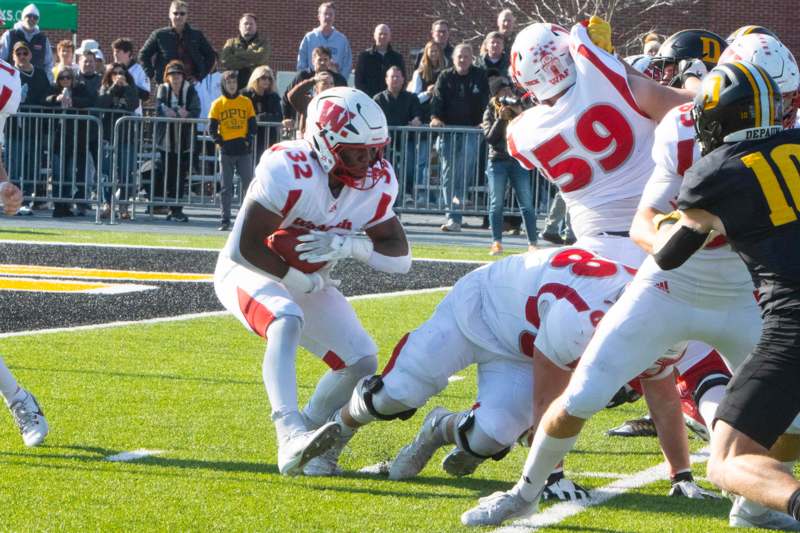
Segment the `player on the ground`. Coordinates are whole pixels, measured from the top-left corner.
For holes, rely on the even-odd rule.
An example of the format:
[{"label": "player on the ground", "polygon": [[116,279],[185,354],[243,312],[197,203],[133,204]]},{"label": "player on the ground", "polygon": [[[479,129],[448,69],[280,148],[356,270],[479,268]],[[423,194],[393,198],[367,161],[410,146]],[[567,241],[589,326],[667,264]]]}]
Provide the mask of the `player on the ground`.
[{"label": "player on the ground", "polygon": [[747,265],[757,288],[764,326],[757,346],[741,367],[737,369],[716,414],[708,470],[710,479],[719,487],[800,519],[800,484],[782,462],[768,456],[768,451],[800,412],[800,275],[800,220],[800,129],[782,130],[782,91],[765,70],[748,62],[736,62],[716,67],[705,80],[692,112],[704,157],[687,172],[680,191],[676,224],[659,234],[654,248],[655,261],[664,269],[677,268],[703,245],[712,229],[725,234]]},{"label": "player on the ground", "polygon": [[[219,299],[246,327],[267,340],[263,364],[263,377],[278,438],[278,464],[281,474],[297,474],[306,466],[306,474],[327,474],[335,470],[340,450],[338,425],[327,421],[334,411],[346,403],[359,379],[376,371],[378,349],[329,275],[335,261],[351,257],[383,272],[406,273],[411,265],[410,249],[402,226],[392,209],[398,186],[392,167],[381,155],[389,139],[386,119],[380,107],[358,89],[334,88],[317,95],[309,105],[305,139],[277,144],[263,154],[232,232],[219,257],[215,273],[215,289]],[[302,412],[298,411],[295,368],[296,349],[301,344],[330,366]],[[265,239],[281,227],[313,229],[297,247],[298,259],[314,263],[329,262],[324,270],[304,274],[266,246]],[[363,230],[367,236],[355,235]]]},{"label": "player on the ground", "polygon": [[[470,473],[482,460],[503,458],[515,441],[538,421],[540,414],[567,384],[571,372],[598,323],[632,277],[631,268],[597,257],[585,250],[571,247],[513,256],[481,268],[463,277],[443,300],[429,320],[400,340],[382,374],[362,379],[349,402],[334,418],[346,435],[375,420],[406,419],[446,386],[450,376],[472,364],[478,364],[478,395],[473,409],[457,413],[438,407],[428,413],[415,440],[401,450],[389,469],[390,479],[403,479],[418,475],[438,448],[452,443],[460,453],[450,453],[442,466],[456,476]],[[661,400],[665,394],[675,393],[671,377],[673,359],[664,358],[653,364],[645,390],[657,413],[667,418],[675,406]],[[688,468],[688,454],[682,449],[666,448],[671,466],[676,469]],[[558,472],[559,483],[551,490],[569,492],[577,498],[587,497],[583,489],[578,490]],[[702,490],[689,480],[683,487],[698,498]],[[671,429],[684,427],[681,417],[673,417]]]},{"label": "player on the ground", "polygon": [[[537,168],[558,186],[567,205],[572,225],[578,239],[576,245],[630,266],[638,267],[645,255],[628,237],[628,231],[645,183],[654,166],[650,155],[655,125],[670,108],[690,100],[693,94],[687,91],[663,87],[635,72],[614,56],[593,43],[585,27],[578,23],[570,32],[555,24],[536,23],[526,27],[516,38],[511,55],[511,69],[515,82],[540,103],[523,113],[509,125],[507,136],[510,153],[527,169]],[[593,16],[587,30],[595,33],[607,23]],[[607,49],[611,50],[609,27]]]},{"label": "player on the ground", "polygon": [[[752,291],[733,259],[718,248],[718,252],[706,251],[705,264],[699,261],[690,268],[687,276],[666,276],[656,267],[652,258],[647,259],[630,286],[600,324],[596,335],[590,343],[566,391],[545,414],[536,435],[521,479],[511,491],[498,493],[463,515],[462,520],[471,525],[500,523],[505,519],[533,512],[542,488],[542,472],[552,460],[557,460],[570,450],[586,420],[605,405],[621,385],[633,377],[667,346],[683,339],[698,339],[716,347],[736,364],[741,363],[758,337],[760,326],[753,304]],[[645,195],[664,198],[665,181],[656,175],[649,183]],[[660,132],[667,136],[674,121],[666,122]],[[793,527],[788,517],[783,516],[783,527]],[[653,315],[659,317],[658,327],[651,327]],[[650,199],[643,198],[643,205],[649,205]],[[674,167],[668,162],[664,167]]]},{"label": "player on the ground", "polygon": [[[0,356],[0,394],[4,399],[19,430],[26,446],[36,446],[42,443],[49,432],[49,428],[43,412],[34,396],[19,385]],[[19,105],[21,93],[21,84],[18,71],[4,61],[0,60],[0,155],[4,147],[5,120],[16,111]],[[0,160],[0,204],[5,215],[12,216],[16,214],[21,205],[23,197],[18,187],[8,181],[8,177],[1,157]]]}]

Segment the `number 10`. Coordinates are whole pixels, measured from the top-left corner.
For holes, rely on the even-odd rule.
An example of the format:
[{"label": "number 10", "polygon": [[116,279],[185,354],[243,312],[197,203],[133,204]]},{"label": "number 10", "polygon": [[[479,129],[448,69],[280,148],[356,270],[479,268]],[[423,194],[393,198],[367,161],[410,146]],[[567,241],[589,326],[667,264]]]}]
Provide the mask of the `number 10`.
[{"label": "number 10", "polygon": [[798,220],[797,211],[800,206],[800,174],[797,166],[800,162],[800,144],[783,144],[774,148],[770,153],[770,159],[777,166],[791,196],[795,207],[790,206],[775,173],[762,152],[755,152],[742,157],[742,163],[753,171],[758,181],[768,205],[772,224],[776,227]]}]

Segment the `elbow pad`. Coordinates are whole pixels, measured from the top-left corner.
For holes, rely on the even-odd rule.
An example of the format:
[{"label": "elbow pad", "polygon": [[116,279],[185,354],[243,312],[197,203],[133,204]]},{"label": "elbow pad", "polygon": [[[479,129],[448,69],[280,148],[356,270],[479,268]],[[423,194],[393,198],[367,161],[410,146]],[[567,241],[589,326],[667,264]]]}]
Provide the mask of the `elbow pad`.
[{"label": "elbow pad", "polygon": [[654,258],[659,267],[665,270],[669,270],[674,269],[680,266],[695,252],[703,246],[708,234],[698,232],[686,226],[681,226],[670,236],[669,240],[654,253]]},{"label": "elbow pad", "polygon": [[394,257],[381,254],[377,252],[373,251],[366,262],[369,266],[376,270],[388,273],[397,273],[402,274],[407,273],[410,269],[412,261],[410,252],[403,256]]}]

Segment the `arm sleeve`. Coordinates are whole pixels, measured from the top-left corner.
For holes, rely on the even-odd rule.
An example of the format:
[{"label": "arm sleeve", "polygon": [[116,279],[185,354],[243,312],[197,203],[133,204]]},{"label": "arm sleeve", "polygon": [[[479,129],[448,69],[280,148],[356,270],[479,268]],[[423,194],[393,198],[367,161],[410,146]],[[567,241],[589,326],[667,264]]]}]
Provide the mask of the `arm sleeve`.
[{"label": "arm sleeve", "polygon": [[375,187],[378,200],[374,214],[370,220],[364,227],[367,228],[377,225],[396,216],[392,206],[394,205],[398,192],[398,183],[393,167],[387,161],[386,176],[379,186]]},{"label": "arm sleeve", "polygon": [[669,212],[677,208],[677,200],[681,185],[682,177],[668,170],[658,163],[654,168],[652,173],[646,184],[638,205],[638,209],[650,208],[665,213]]},{"label": "arm sleeve", "polygon": [[216,144],[221,144],[224,140],[219,133],[219,122],[216,118],[212,118],[210,113],[209,118],[209,123],[208,134]]},{"label": "arm sleeve", "polygon": [[289,176],[285,157],[275,157],[270,154],[265,153],[255,170],[253,179],[247,193],[247,197],[252,199],[266,209],[284,217],[288,214],[290,206],[301,200],[303,195],[301,188],[292,189],[287,180],[280,178]]},{"label": "arm sleeve", "polygon": [[347,80],[352,69],[352,52],[349,41],[345,35],[341,34],[343,43],[342,60],[341,64],[339,65],[340,69],[340,74]]},{"label": "arm sleeve", "polygon": [[445,86],[444,80],[445,76],[441,73],[436,80],[434,92],[431,101],[431,116],[443,120],[442,114],[444,111],[443,93]]},{"label": "arm sleeve", "polygon": [[483,130],[487,143],[494,144],[500,141],[505,133],[502,122],[499,118],[495,116],[493,105],[487,105],[486,109],[485,109],[481,126]]},{"label": "arm sleeve", "polygon": [[199,118],[201,110],[201,104],[199,96],[197,92],[194,87],[190,87],[187,93],[187,97],[186,108],[189,114],[189,118]]},{"label": "arm sleeve", "polygon": [[155,78],[155,70],[152,64],[152,58],[158,50],[156,31],[153,31],[150,35],[143,46],[139,53],[138,60],[148,77],[149,78]]},{"label": "arm sleeve", "polygon": [[45,38],[45,45],[44,68],[46,73],[48,80],[51,84],[54,82],[53,75],[53,69],[54,61],[52,49],[51,44],[49,38]]},{"label": "arm sleeve", "polygon": [[362,91],[366,91],[366,52],[359,53],[359,55],[354,76],[354,82],[356,88]]}]

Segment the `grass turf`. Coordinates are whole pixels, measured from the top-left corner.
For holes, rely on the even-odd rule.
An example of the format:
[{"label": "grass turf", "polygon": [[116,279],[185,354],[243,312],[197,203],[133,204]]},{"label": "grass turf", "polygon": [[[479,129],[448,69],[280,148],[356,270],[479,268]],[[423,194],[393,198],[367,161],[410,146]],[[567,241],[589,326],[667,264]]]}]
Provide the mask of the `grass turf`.
[{"label": "grass turf", "polygon": [[[107,231],[102,229],[92,230],[65,230],[54,228],[0,227],[0,240],[93,244],[113,244],[139,246],[154,246],[221,249],[225,242],[226,237],[222,235],[214,235],[150,232],[146,231],[134,232]],[[500,258],[488,256],[486,247],[464,246],[428,245],[412,244],[412,253],[415,258],[460,260],[492,261]],[[526,250],[522,247],[509,247],[508,252],[520,253]]]},{"label": "grass turf", "polygon": [[[19,380],[39,397],[53,431],[43,447],[26,450],[8,418],[0,424],[0,529],[15,531],[53,530],[250,531],[463,531],[458,517],[482,495],[508,488],[517,478],[527,450],[516,447],[504,461],[484,463],[472,478],[449,478],[438,465],[447,450],[440,451],[417,479],[400,483],[354,473],[356,469],[391,457],[414,436],[424,414],[436,404],[456,410],[469,407],[475,399],[475,368],[468,369],[408,422],[376,423],[358,433],[341,459],[346,475],[334,478],[285,478],[277,474],[275,437],[260,376],[263,342],[229,317],[2,339],[2,353]],[[558,524],[558,531],[725,531],[727,502],[701,502],[667,498],[668,482],[660,482],[634,491]],[[662,462],[656,439],[611,439],[602,435],[605,429],[644,412],[642,403],[599,413],[588,425],[566,465],[570,471],[632,473]],[[379,345],[382,365],[400,336],[429,317],[443,293],[354,301],[355,309]],[[302,405],[326,367],[304,351],[298,355],[299,396]],[[139,449],[163,450],[164,454],[129,463],[110,463],[103,459],[111,454]],[[612,480],[576,477],[589,488],[607,484]]]}]

